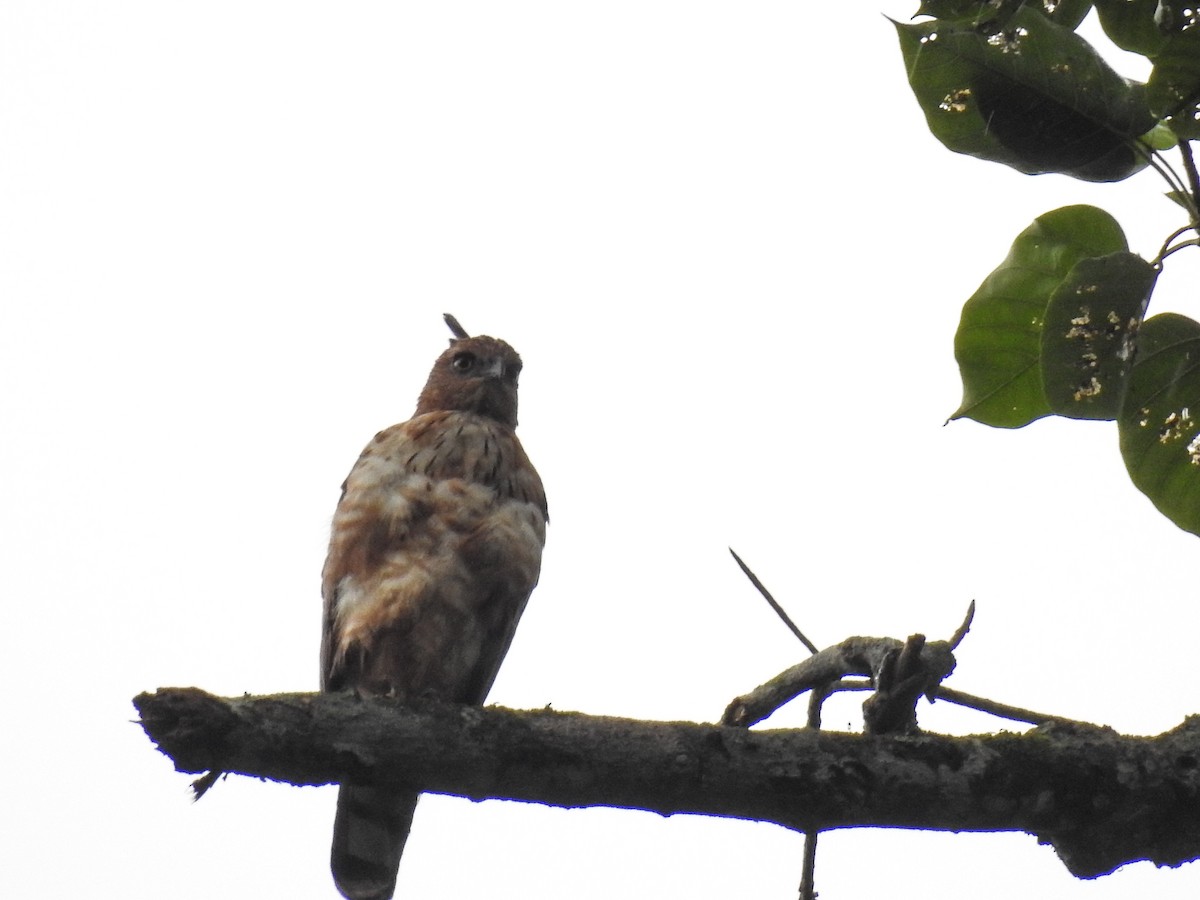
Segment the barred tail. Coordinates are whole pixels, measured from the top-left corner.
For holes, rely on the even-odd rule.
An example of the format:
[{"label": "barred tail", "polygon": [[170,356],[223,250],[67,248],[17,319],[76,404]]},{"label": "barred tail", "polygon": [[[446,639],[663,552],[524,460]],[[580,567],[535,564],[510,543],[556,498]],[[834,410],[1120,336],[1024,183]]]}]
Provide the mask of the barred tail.
[{"label": "barred tail", "polygon": [[393,897],[400,860],[410,828],[418,797],[417,793],[343,784],[340,789],[335,820],[331,854],[331,868],[337,888],[347,900],[388,900]]}]

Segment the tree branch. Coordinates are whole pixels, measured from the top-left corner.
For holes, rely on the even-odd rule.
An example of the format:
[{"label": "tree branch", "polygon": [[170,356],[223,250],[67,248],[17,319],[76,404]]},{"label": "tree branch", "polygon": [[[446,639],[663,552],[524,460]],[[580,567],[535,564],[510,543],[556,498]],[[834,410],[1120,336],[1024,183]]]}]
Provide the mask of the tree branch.
[{"label": "tree branch", "polygon": [[353,781],[399,784],[476,799],[506,798],[566,807],[597,805],[770,821],[800,831],[872,826],[964,831],[1024,831],[1054,846],[1071,873],[1093,878],[1139,858],[1173,866],[1200,856],[1200,716],[1156,738],[1124,737],[1107,728],[1053,723],[1026,733],[957,738],[936,735],[868,736],[801,729],[760,731],[685,722],[649,722],[543,710],[526,712],[422,702],[409,704],[337,694],[290,694],[221,699],[192,687],[144,693],[133,700],[147,734],[182,772],[225,771],[303,785]]},{"label": "tree branch", "polygon": [[[722,717],[722,725],[747,726],[757,723],[803,692],[833,685],[847,675],[869,676],[879,684],[876,715],[883,712],[880,705],[885,704],[893,709],[881,719],[890,720],[902,718],[894,706],[906,707],[905,719],[920,695],[926,693],[935,694],[938,684],[953,671],[955,660],[948,641],[926,642],[922,635],[912,635],[906,643],[892,638],[868,637],[850,637],[807,658],[744,695],[735,698],[727,707]],[[902,658],[904,662],[902,672],[908,682],[899,693],[892,679],[897,670],[891,668]],[[886,666],[890,676],[880,685],[879,676]],[[877,733],[890,730],[902,730],[881,725],[872,729]]]}]

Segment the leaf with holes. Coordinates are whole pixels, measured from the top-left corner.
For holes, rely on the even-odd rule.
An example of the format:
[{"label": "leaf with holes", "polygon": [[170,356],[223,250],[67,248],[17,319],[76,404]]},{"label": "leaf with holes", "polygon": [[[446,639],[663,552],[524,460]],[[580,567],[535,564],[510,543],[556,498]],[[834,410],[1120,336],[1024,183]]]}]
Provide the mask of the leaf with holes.
[{"label": "leaf with holes", "polygon": [[950,150],[1002,163],[1029,174],[1057,172],[1090,181],[1117,181],[1145,167],[1148,155],[1135,139],[1156,124],[1146,103],[1144,86],[1131,83],[1113,71],[1085,40],[1029,7],[1023,5],[1001,20],[981,21],[964,18],[896,26],[911,85],[933,134]]},{"label": "leaf with holes", "polygon": [[1046,400],[1054,413],[1071,418],[1112,420],[1118,416],[1135,353],[1137,333],[1157,276],[1157,270],[1139,256],[1125,251],[1104,256],[1080,259],[1054,291],[1047,306],[1041,338],[1041,371]]},{"label": "leaf with holes", "polygon": [[1137,357],[1130,375],[1127,394],[1118,420],[1121,452],[1132,481],[1164,515],[1184,530],[1200,535],[1200,323],[1181,315],[1166,312],[1146,320],[1139,331]]},{"label": "leaf with holes", "polygon": [[1104,256],[1128,249],[1120,225],[1107,212],[1091,206],[1071,206],[1044,213],[1016,238],[1005,261],[989,275],[964,306],[955,341],[955,354],[963,384],[963,400],[951,419],[966,417],[995,427],[1018,428],[1053,412],[1043,389],[1041,363],[1043,322],[1050,299],[1081,259]]}]

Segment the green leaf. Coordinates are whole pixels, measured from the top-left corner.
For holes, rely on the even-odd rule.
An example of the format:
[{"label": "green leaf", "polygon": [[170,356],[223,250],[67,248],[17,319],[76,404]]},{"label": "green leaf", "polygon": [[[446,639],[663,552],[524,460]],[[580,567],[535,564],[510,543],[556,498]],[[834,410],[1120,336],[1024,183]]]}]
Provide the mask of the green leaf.
[{"label": "green leaf", "polygon": [[[1002,22],[1022,4],[1017,0],[921,0],[916,16],[929,16],[944,19],[958,19],[971,18],[977,23],[987,20]],[[1033,8],[1057,24],[1073,30],[1086,16],[1093,4],[1093,0],[1041,0],[1041,2],[1032,4]]]},{"label": "green leaf", "polygon": [[1160,31],[1166,36],[1164,44],[1154,57],[1154,67],[1147,85],[1148,103],[1158,117],[1168,117],[1172,128],[1179,137],[1185,139],[1200,139],[1200,6],[1191,0],[1162,0],[1158,17]]},{"label": "green leaf", "polygon": [[1192,210],[1190,203],[1190,195],[1180,191],[1172,191],[1164,193],[1166,197],[1181,207],[1190,214]]},{"label": "green leaf", "polygon": [[1058,172],[1091,181],[1119,181],[1144,167],[1147,157],[1135,140],[1154,126],[1141,86],[1130,83],[1111,69],[1086,41],[1067,28],[1056,25],[1034,9],[1022,5],[1000,26],[996,21],[940,20],[919,24],[895,23],[912,87],[933,134],[951,150],[1002,163],[1031,174]]},{"label": "green leaf", "polygon": [[1156,150],[1168,150],[1178,145],[1179,138],[1171,128],[1166,123],[1160,122],[1153,127],[1150,131],[1138,138],[1146,146]]},{"label": "green leaf", "polygon": [[1050,298],[1082,258],[1104,256],[1128,249],[1118,222],[1103,210],[1089,206],[1069,206],[1041,215],[1016,238],[1005,261],[992,272],[965,304],[955,339],[955,353],[963,383],[963,401],[951,419],[966,417],[995,427],[1018,428],[1053,411],[1044,394],[1040,364],[1043,321]]},{"label": "green leaf", "polygon": [[1167,312],[1145,320],[1139,333],[1137,357],[1129,379],[1128,393],[1118,420],[1121,452],[1132,481],[1162,513],[1182,529],[1200,535],[1200,323],[1184,316]]},{"label": "green leaf", "polygon": [[1162,49],[1166,39],[1155,22],[1155,14],[1160,0],[1094,0],[1101,26],[1107,35],[1120,49],[1152,57]]},{"label": "green leaf", "polygon": [[915,16],[927,16],[945,19],[950,18],[995,18],[996,14],[995,5],[987,0],[921,0]]},{"label": "green leaf", "polygon": [[1118,416],[1135,353],[1137,332],[1157,276],[1157,270],[1136,254],[1119,252],[1105,256],[1080,259],[1052,294],[1046,310],[1041,339],[1041,370],[1046,399],[1053,412],[1071,418],[1112,420]]}]

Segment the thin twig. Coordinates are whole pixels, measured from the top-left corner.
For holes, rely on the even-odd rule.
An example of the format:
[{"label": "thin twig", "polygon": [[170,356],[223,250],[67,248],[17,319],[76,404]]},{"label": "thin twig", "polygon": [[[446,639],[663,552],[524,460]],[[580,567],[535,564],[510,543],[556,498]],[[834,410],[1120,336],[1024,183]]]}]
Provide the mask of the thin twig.
[{"label": "thin twig", "polygon": [[[819,830],[810,830],[805,832],[805,838],[802,862],[802,875],[799,888],[799,900],[816,900],[815,879],[816,850]],[[821,727],[823,702],[837,689],[836,684],[816,687],[810,693],[807,717],[807,727],[818,731]]]},{"label": "thin twig", "polygon": [[815,890],[815,865],[817,842],[819,832],[815,831],[805,832],[805,840],[803,862],[803,872],[799,892],[799,900],[816,900],[817,894]]},{"label": "thin twig", "polygon": [[749,568],[732,548],[728,549],[740,568],[784,623],[812,654],[818,653],[818,648],[804,635],[758,578]]},{"label": "thin twig", "polygon": [[444,313],[443,316],[445,322],[457,339],[465,339],[469,337],[469,334],[452,314]]},{"label": "thin twig", "polygon": [[949,643],[951,651],[956,650],[969,631],[971,625],[976,611],[976,604],[974,598],[970,602],[966,616],[963,622],[950,638]]},{"label": "thin twig", "polygon": [[[1058,722],[1088,724],[1062,716],[1036,712],[991,700],[943,686],[939,686],[936,696],[936,701],[944,701],[1011,720],[1036,725]],[[847,692],[861,692],[874,690],[875,686],[869,680],[845,679],[823,686],[821,701],[836,693]],[[809,726],[812,727],[813,703],[815,696],[815,690],[809,706]],[[818,727],[820,723],[818,706]]]},{"label": "thin twig", "polygon": [[1051,722],[1077,722],[1065,717],[1036,712],[990,700],[960,691],[940,686],[936,697],[940,701],[946,701],[1010,720],[1036,725],[1042,725]]}]

